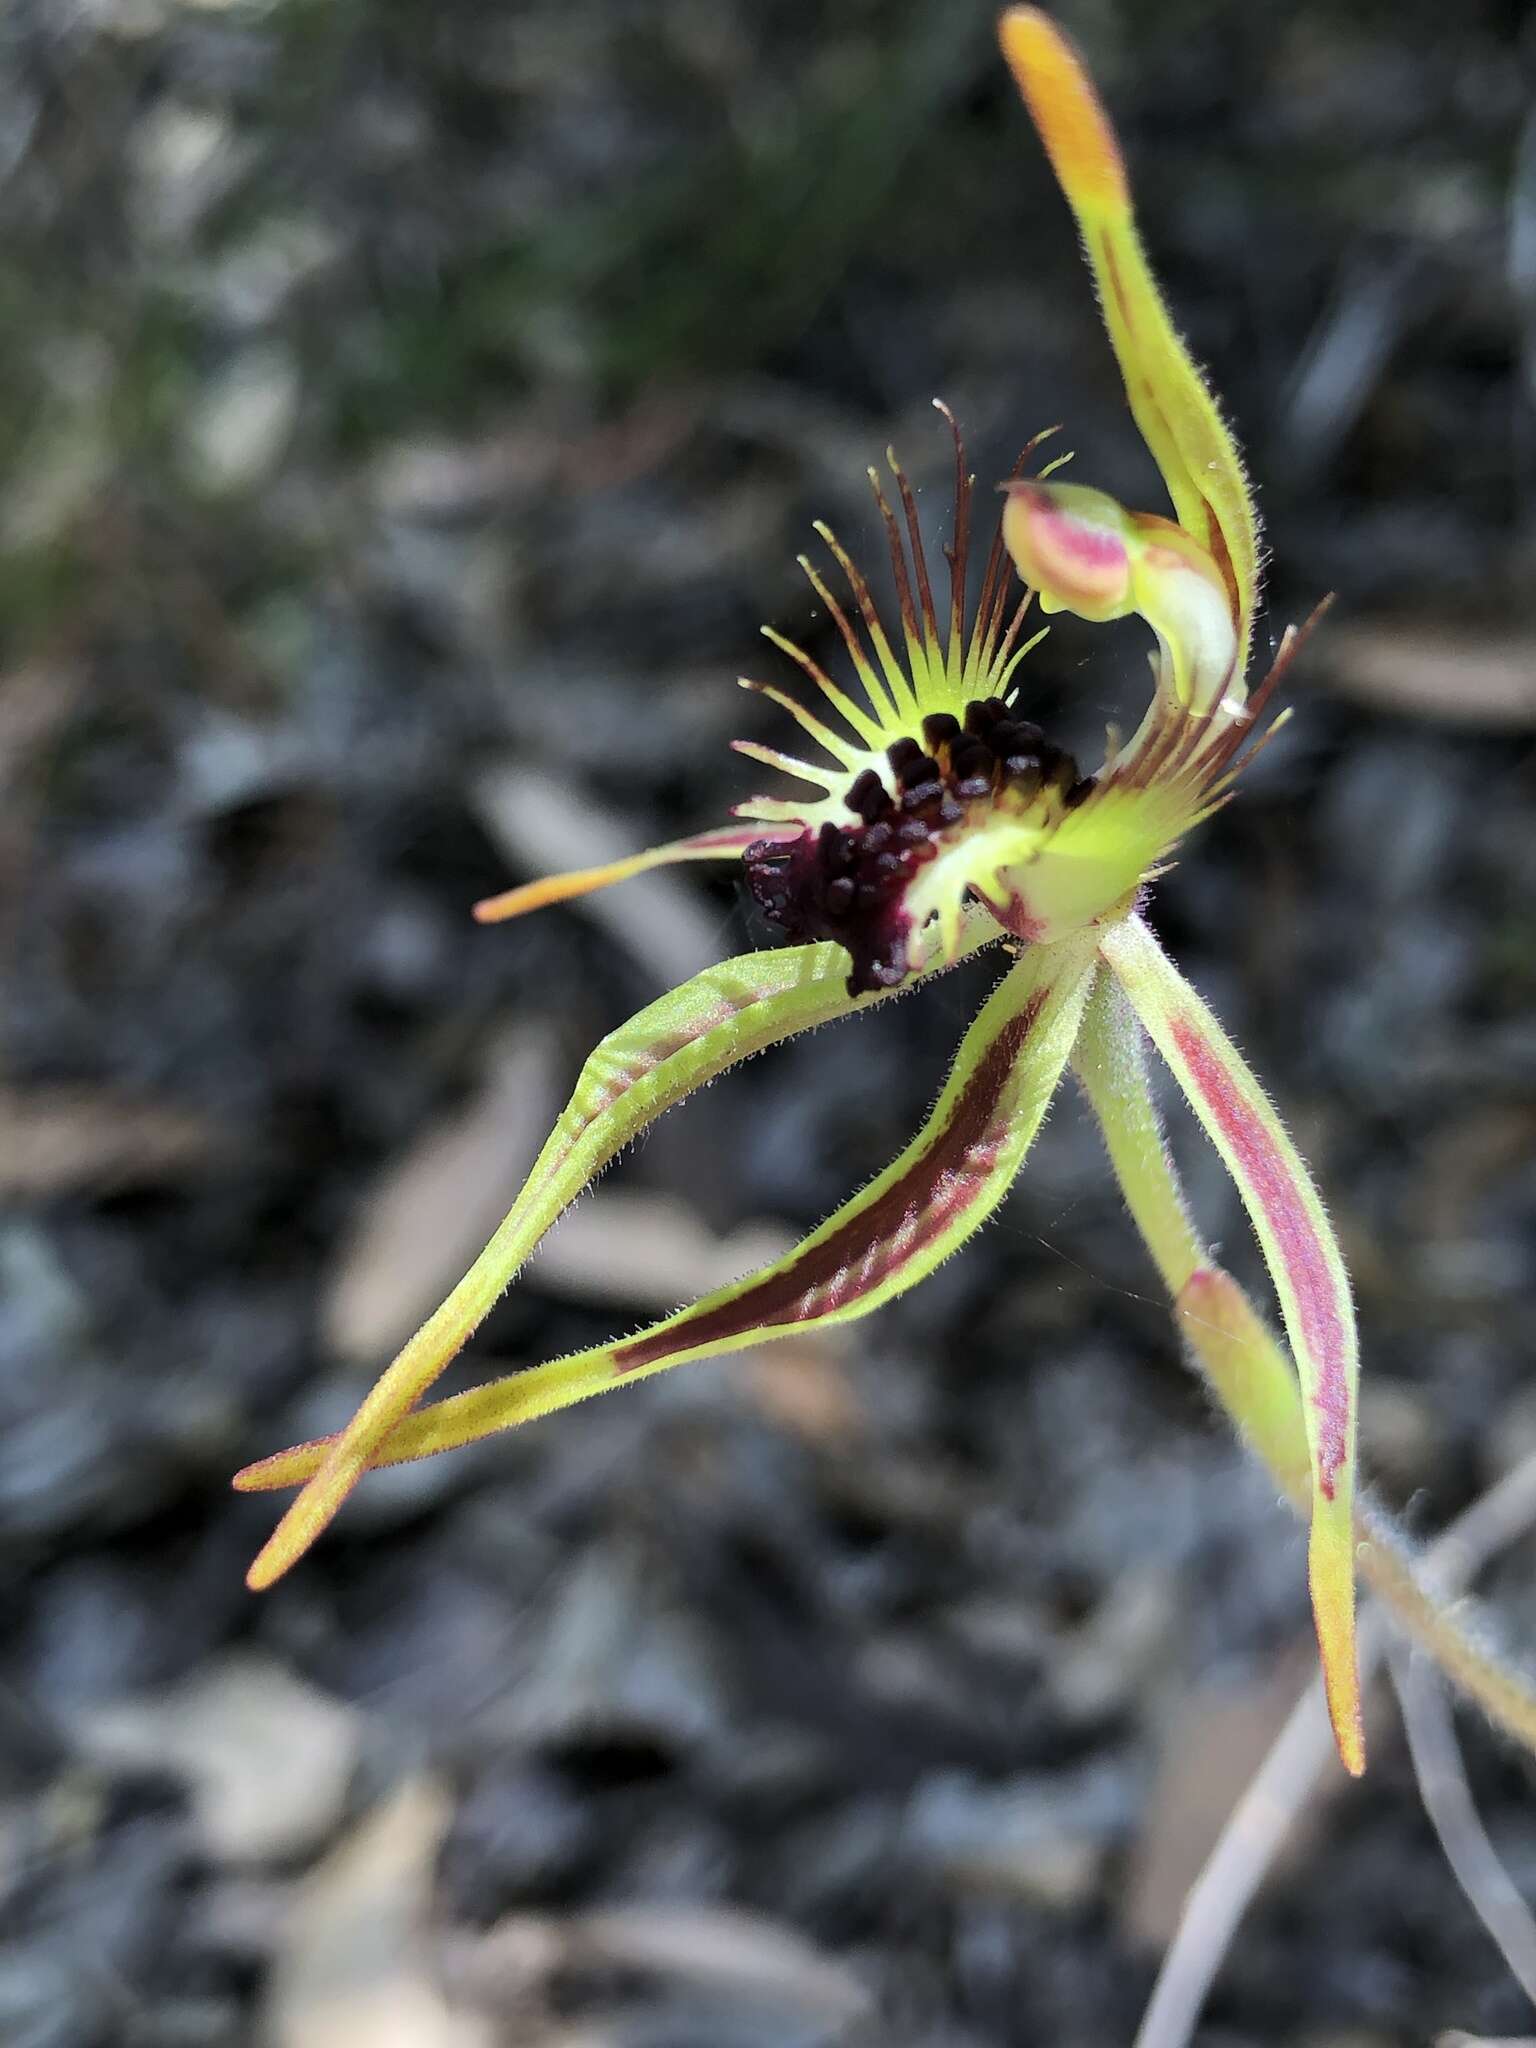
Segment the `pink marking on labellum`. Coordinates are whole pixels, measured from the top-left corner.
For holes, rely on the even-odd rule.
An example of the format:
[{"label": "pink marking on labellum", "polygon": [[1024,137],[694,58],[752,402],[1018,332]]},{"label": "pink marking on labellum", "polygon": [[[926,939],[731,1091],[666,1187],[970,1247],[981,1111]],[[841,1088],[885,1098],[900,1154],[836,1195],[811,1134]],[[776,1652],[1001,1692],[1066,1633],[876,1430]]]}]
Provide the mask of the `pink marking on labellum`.
[{"label": "pink marking on labellum", "polygon": [[1295,1293],[1304,1341],[1319,1370],[1314,1406],[1319,1418],[1318,1485],[1325,1499],[1333,1500],[1335,1476],[1346,1461],[1351,1405],[1345,1366],[1346,1322],[1324,1246],[1280,1154],[1257,1114],[1238,1092],[1197,1026],[1175,1016],[1169,1026],[1193,1082],[1237,1157],[1245,1184],[1257,1201],[1279,1245],[1288,1278]]},{"label": "pink marking on labellum", "polygon": [[909,1170],[786,1269],[767,1273],[757,1285],[731,1301],[670,1321],[664,1328],[614,1349],[614,1372],[619,1377],[685,1348],[692,1350],[739,1335],[742,1331],[810,1321],[852,1304],[937,1240],[983,1191],[1008,1133],[1012,1111],[1000,1108],[1018,1058],[1046,996],[1039,990],[988,1047],[954,1105],[947,1123]]}]

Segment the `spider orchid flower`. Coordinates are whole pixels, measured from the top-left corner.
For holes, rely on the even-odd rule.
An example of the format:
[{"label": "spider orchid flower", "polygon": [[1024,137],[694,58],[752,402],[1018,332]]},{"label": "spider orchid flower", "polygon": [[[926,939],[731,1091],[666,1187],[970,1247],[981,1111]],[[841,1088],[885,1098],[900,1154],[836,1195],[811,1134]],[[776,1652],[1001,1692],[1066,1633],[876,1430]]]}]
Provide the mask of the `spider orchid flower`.
[{"label": "spider orchid flower", "polygon": [[[1166,958],[1140,912],[1150,883],[1188,832],[1227,799],[1266,700],[1300,641],[1292,632],[1252,697],[1245,680],[1258,586],[1258,519],[1233,440],[1170,321],[1140,244],[1115,136],[1074,49],[1039,9],[1015,6],[1001,19],[1002,46],[1079,227],[1132,412],[1166,485],[1173,513],[1131,512],[1100,492],[1030,468],[1040,436],[1009,481],[974,607],[966,602],[974,498],[958,437],[947,603],[936,605],[910,485],[892,458],[892,492],[871,472],[897,599],[888,625],[863,574],[829,529],[818,528],[831,568],[802,563],[846,650],[853,680],[841,685],[799,646],[767,631],[814,691],[815,709],[773,684],[753,684],[799,726],[814,759],[738,741],[739,752],[793,779],[805,794],[751,797],[728,826],[612,864],[533,883],[477,907],[484,922],[514,917],[672,861],[740,859],[751,896],[789,944],[708,970],[653,1004],[597,1047],[515,1205],[486,1250],[335,1437],[280,1453],[239,1474],[242,1489],[302,1488],[249,1575],[253,1587],[270,1585],[315,1540],[364,1471],[461,1445],[684,1362],[859,1318],[915,1285],[980,1227],[1006,1194],[1070,1064],[1103,1124],[1112,1165],[1166,1283],[1195,1359],[1280,1484],[1310,1515],[1309,1581],[1337,1745],[1350,1771],[1364,1767],[1354,1639],[1356,1336],[1345,1267],[1311,1179],[1259,1085],[1205,1004]],[[932,1114],[898,1159],[783,1258],[634,1334],[418,1407],[561,1211],[651,1119],[730,1065],[823,1021],[885,1001],[990,945],[1008,962],[966,1034]],[[1032,606],[1097,621],[1138,614],[1153,635],[1153,699],[1137,730],[1087,774],[1028,719],[1022,678]],[[1168,1064],[1237,1184],[1273,1277],[1290,1360],[1191,1229],[1152,1103],[1143,1040]]]}]

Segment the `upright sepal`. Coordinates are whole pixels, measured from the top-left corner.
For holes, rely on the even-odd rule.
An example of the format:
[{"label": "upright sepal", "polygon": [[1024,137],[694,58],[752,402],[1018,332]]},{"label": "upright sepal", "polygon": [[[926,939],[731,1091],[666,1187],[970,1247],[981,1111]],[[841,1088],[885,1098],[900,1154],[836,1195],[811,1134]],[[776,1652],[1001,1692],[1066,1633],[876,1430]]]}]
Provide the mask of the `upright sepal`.
[{"label": "upright sepal", "polygon": [[1141,918],[1132,916],[1101,934],[1100,949],[1157,1048],[1167,1061],[1237,1184],[1270,1269],[1300,1380],[1312,1482],[1309,1576],[1329,1703],[1341,1755],[1352,1772],[1363,1768],[1363,1742],[1356,1666],[1353,1513],[1358,1363],[1353,1303],[1341,1254],[1311,1178],[1259,1084],[1206,1005],[1167,959]]},{"label": "upright sepal", "polygon": [[1047,14],[1031,5],[1005,11],[999,26],[1001,45],[1079,228],[1134,418],[1165,480],[1181,526],[1215,562],[1227,587],[1239,651],[1238,673],[1245,667],[1259,580],[1258,519],[1238,452],[1208,389],[1169,317],[1138,235],[1125,168],[1111,124],[1073,44]]},{"label": "upright sepal", "polygon": [[[1007,1192],[1046,1113],[1076,1036],[1095,963],[1091,938],[1028,950],[995,990],[966,1035],[938,1103],[921,1132],[891,1166],[784,1257],[636,1334],[503,1379],[404,1417],[376,1449],[374,1464],[393,1464],[459,1446],[689,1360],[859,1318],[918,1283],[981,1226]],[[300,1484],[324,1462],[329,1441],[296,1448],[247,1469],[238,1482],[246,1491]]]}]

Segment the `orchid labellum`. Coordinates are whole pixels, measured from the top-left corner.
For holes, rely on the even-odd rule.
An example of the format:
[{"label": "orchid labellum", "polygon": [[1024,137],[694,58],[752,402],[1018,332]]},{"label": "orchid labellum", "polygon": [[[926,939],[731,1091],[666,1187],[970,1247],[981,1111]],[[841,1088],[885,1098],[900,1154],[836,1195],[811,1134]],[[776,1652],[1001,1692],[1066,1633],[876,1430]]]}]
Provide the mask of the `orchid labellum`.
[{"label": "orchid labellum", "polygon": [[[860,1317],[915,1285],[979,1228],[1006,1195],[1069,1065],[1102,1123],[1111,1163],[1172,1298],[1195,1361],[1282,1489],[1311,1516],[1310,1587],[1338,1750],[1352,1772],[1364,1767],[1355,1652],[1357,1338],[1347,1275],[1317,1191],[1266,1096],[1212,1013],[1165,956],[1141,914],[1150,885],[1181,840],[1228,797],[1295,634],[1252,694],[1246,679],[1260,572],[1257,514],[1231,435],[1170,321],[1136,232],[1123,163],[1107,118],[1071,44],[1036,7],[1014,7],[1001,19],[1001,44],[1079,227],[1132,413],[1162,475],[1172,510],[1136,512],[1034,464],[1037,441],[1008,482],[974,607],[967,605],[967,561],[976,509],[959,442],[948,590],[935,598],[909,484],[893,460],[889,487],[870,471],[894,575],[895,614],[884,618],[861,571],[826,528],[824,562],[803,564],[848,653],[844,682],[774,632],[767,636],[799,670],[802,693],[756,684],[799,727],[809,758],[739,742],[740,752],[791,778],[800,791],[744,800],[731,825],[606,866],[531,884],[478,907],[485,922],[512,917],[670,861],[741,860],[750,894],[789,944],[712,968],[662,998],[599,1044],[510,1214],[462,1282],[389,1367],[344,1431],[246,1468],[242,1489],[301,1488],[249,1576],[265,1588],[312,1544],[366,1470],[450,1449],[680,1364]],[[965,1035],[932,1115],[893,1164],[783,1257],[641,1331],[429,1405],[419,1405],[564,1208],[654,1117],[728,1067],[818,1023],[886,1001],[988,946],[1007,964]],[[1031,607],[1099,621],[1137,614],[1153,638],[1154,694],[1139,727],[1085,772],[1027,716]],[[1147,1041],[1172,1071],[1238,1187],[1273,1279],[1289,1356],[1193,1232],[1152,1103]],[[1413,1592],[1405,1568],[1359,1525],[1366,1554]]]}]

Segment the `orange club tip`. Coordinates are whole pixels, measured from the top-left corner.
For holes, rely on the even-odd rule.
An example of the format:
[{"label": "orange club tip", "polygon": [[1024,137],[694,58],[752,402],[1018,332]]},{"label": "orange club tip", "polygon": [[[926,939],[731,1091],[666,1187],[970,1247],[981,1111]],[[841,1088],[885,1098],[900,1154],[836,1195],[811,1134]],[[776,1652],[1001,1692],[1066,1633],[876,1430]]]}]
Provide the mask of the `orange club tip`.
[{"label": "orange club tip", "polygon": [[508,921],[549,905],[583,895],[624,879],[645,865],[643,857],[639,860],[623,860],[603,866],[546,877],[478,901],[472,907],[472,915],[477,923],[488,924]]},{"label": "orange club tip", "polygon": [[1366,1766],[1363,1712],[1358,1672],[1352,1517],[1345,1509],[1342,1532],[1329,1527],[1330,1517],[1326,1510],[1314,1517],[1309,1543],[1309,1582],[1327,1707],[1340,1759],[1350,1776],[1362,1776]]},{"label": "orange club tip", "polygon": [[1047,13],[1033,6],[1015,6],[999,17],[1000,44],[1063,190],[1075,206],[1128,214],[1130,196],[1123,162],[1113,129],[1075,44]]},{"label": "orange club tip", "polygon": [[1357,1676],[1352,1667],[1340,1670],[1331,1661],[1323,1670],[1324,1692],[1337,1753],[1346,1772],[1353,1778],[1364,1777],[1367,1765],[1362,1706]]},{"label": "orange club tip", "polygon": [[740,856],[755,842],[784,835],[774,827],[754,823],[708,831],[607,863],[545,877],[477,902],[471,911],[477,922],[488,924],[507,921],[552,904],[581,897],[659,867],[695,861],[729,860]]}]

